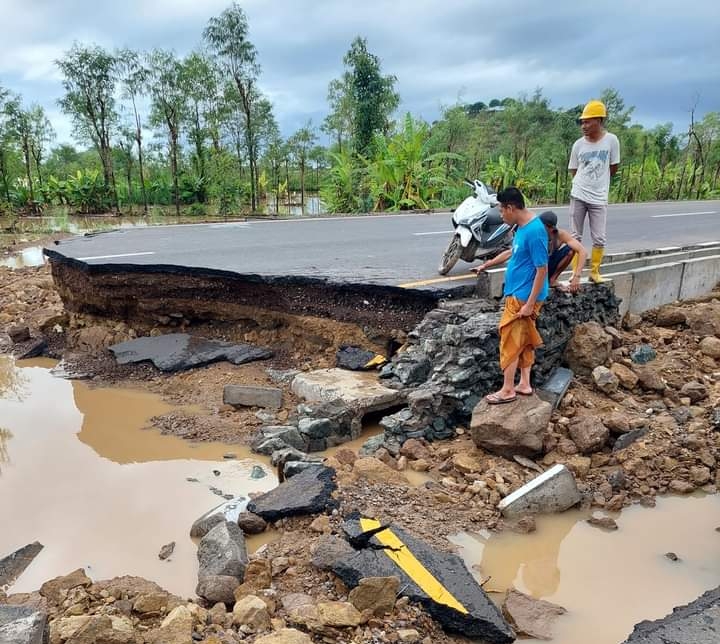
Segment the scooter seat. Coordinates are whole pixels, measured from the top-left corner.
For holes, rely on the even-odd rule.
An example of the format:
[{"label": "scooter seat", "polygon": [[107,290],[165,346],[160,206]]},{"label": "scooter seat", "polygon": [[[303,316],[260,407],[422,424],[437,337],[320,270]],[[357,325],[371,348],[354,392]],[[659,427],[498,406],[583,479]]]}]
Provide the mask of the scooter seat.
[{"label": "scooter seat", "polygon": [[488,232],[504,223],[501,215],[499,209],[492,207],[487,213],[485,221],[482,227],[483,231]]}]

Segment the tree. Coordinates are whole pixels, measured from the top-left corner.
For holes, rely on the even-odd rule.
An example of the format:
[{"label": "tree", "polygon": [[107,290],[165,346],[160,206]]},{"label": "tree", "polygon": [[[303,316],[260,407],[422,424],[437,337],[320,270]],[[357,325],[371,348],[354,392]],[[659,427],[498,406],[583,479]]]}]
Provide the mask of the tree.
[{"label": "tree", "polygon": [[42,107],[38,105],[35,105],[30,108],[29,115],[31,133],[30,142],[30,151],[34,161],[39,185],[43,186],[42,170],[41,169],[45,154],[50,144],[55,138],[55,132]]},{"label": "tree", "polygon": [[77,137],[81,140],[90,140],[97,150],[101,160],[106,191],[112,196],[114,206],[119,212],[112,158],[111,142],[112,132],[117,120],[117,113],[115,107],[115,86],[117,67],[117,58],[97,45],[85,46],[76,43],[63,57],[55,62],[64,76],[63,85],[66,94],[59,102],[63,111],[73,119]]},{"label": "tree", "polygon": [[[218,77],[217,70],[212,60],[200,53],[193,51],[183,62],[183,84],[186,89],[189,104],[187,124],[188,132],[188,137],[194,148],[193,164],[201,183],[205,184],[207,179],[206,172],[206,156],[205,141],[218,126],[216,111],[216,101],[218,93]],[[215,133],[216,149],[219,144],[219,137]]]},{"label": "tree", "polygon": [[151,79],[150,83],[152,103],[151,121],[156,125],[164,125],[167,129],[169,144],[169,153],[176,215],[180,216],[180,197],[178,176],[179,172],[179,145],[181,124],[187,109],[187,93],[183,83],[183,72],[182,65],[173,52],[155,50],[150,54],[148,67],[151,71]]},{"label": "tree", "polygon": [[125,124],[119,128],[117,139],[117,146],[121,154],[121,160],[125,170],[127,185],[127,202],[132,213],[133,192],[132,185],[132,172],[134,164],[133,150],[136,140],[134,128],[134,124]]},{"label": "tree", "polygon": [[342,152],[344,142],[353,135],[353,109],[352,94],[350,84],[350,76],[346,73],[342,78],[333,80],[329,83],[327,96],[330,112],[326,117],[321,127],[322,131],[332,137],[337,145],[338,152]]},{"label": "tree", "polygon": [[343,59],[346,69],[345,76],[339,87],[345,87],[349,90],[352,109],[352,120],[355,152],[362,155],[367,155],[374,136],[378,133],[388,133],[390,126],[390,117],[399,104],[399,96],[395,90],[396,77],[391,75],[385,76],[381,75],[381,65],[379,57],[367,51],[367,41],[357,36]]},{"label": "tree", "polygon": [[133,129],[134,139],[138,149],[138,167],[144,214],[148,215],[148,197],[145,182],[143,150],[143,140],[142,121],[138,107],[138,99],[143,96],[149,91],[147,85],[150,75],[150,70],[144,65],[143,56],[132,50],[126,49],[117,52],[116,57],[120,62],[122,95],[125,99],[129,100],[132,108],[134,125]]},{"label": "tree", "polygon": [[263,98],[257,86],[260,69],[257,59],[257,51],[248,38],[248,25],[244,10],[235,2],[229,7],[218,16],[210,19],[203,33],[205,41],[219,59],[225,71],[233,80],[240,98],[245,128],[245,146],[250,172],[251,207],[253,211],[257,211],[257,164],[259,153],[257,146],[257,134],[254,129],[258,123],[257,112],[257,105]]},{"label": "tree", "polygon": [[3,196],[6,202],[10,202],[10,194],[9,165],[8,160],[11,136],[9,130],[9,118],[7,110],[8,100],[10,97],[10,92],[6,89],[0,86],[0,177],[3,183]]},{"label": "tree", "polygon": [[306,125],[295,133],[289,140],[289,144],[298,166],[300,173],[301,203],[301,212],[304,213],[305,199],[305,174],[308,157],[316,138],[315,132],[310,121]]},{"label": "tree", "polygon": [[6,109],[8,116],[8,123],[10,135],[16,140],[20,147],[22,153],[26,175],[27,186],[28,190],[28,198],[27,207],[34,213],[36,209],[36,205],[31,168],[31,144],[32,132],[30,112],[24,109],[19,96],[16,96],[7,103]]}]

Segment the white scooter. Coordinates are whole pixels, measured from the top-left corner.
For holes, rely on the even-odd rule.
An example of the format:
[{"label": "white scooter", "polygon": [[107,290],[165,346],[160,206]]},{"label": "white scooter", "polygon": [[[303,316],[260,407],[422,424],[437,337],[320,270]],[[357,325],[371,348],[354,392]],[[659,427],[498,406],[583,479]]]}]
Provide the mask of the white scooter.
[{"label": "white scooter", "polygon": [[474,194],[466,198],[453,213],[452,221],[455,232],[443,256],[437,272],[445,276],[461,258],[468,263],[480,258],[490,259],[511,246],[515,227],[504,223],[499,210],[496,196],[482,181],[465,179],[464,182],[472,188]]}]

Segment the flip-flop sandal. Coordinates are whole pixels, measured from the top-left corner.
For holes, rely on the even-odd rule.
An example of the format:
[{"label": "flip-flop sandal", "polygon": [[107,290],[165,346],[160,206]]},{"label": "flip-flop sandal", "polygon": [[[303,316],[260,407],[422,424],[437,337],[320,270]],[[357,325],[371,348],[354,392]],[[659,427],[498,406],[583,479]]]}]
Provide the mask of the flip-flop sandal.
[{"label": "flip-flop sandal", "polygon": [[531,389],[530,392],[525,392],[515,390],[517,395],[526,396],[530,396],[534,395],[535,392],[534,389]]},{"label": "flip-flop sandal", "polygon": [[513,396],[508,398],[501,398],[495,394],[492,394],[485,397],[486,401],[491,405],[497,405],[510,403],[516,401],[517,397]]}]

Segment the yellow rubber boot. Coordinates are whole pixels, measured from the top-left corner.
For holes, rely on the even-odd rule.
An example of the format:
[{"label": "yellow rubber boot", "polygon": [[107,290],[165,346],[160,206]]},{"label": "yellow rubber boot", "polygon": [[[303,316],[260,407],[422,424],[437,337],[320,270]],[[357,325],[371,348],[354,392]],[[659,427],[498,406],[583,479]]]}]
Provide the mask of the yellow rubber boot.
[{"label": "yellow rubber boot", "polygon": [[593,247],[591,255],[591,268],[589,276],[589,279],[596,283],[601,283],[605,281],[600,274],[600,267],[604,254],[604,248],[600,247]]}]

